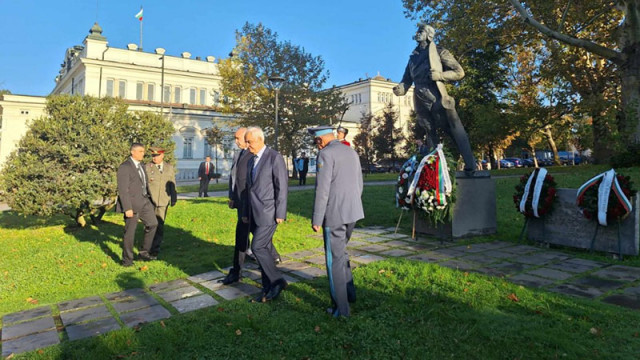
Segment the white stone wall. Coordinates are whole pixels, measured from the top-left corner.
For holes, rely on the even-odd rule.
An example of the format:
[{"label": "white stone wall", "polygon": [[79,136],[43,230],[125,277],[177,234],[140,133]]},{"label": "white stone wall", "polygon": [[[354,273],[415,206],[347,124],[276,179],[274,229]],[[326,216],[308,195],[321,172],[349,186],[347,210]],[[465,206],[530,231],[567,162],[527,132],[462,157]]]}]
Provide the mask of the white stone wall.
[{"label": "white stone wall", "polygon": [[36,96],[12,95],[2,95],[0,102],[0,114],[2,121],[0,128],[0,169],[11,152],[15,150],[20,140],[26,132],[28,122],[43,115],[45,104],[45,98]]}]

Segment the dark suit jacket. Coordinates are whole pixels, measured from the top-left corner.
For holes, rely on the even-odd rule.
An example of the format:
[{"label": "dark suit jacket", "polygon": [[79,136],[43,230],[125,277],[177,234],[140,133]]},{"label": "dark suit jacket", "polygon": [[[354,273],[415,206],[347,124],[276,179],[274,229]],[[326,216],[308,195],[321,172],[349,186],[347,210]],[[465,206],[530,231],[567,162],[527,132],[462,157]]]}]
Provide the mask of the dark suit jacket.
[{"label": "dark suit jacket", "polygon": [[[232,167],[230,171],[229,182],[229,199],[234,202],[234,208],[241,208],[241,203],[247,200],[247,170],[248,162],[253,155],[248,150],[244,150],[244,152],[239,152],[234,156]],[[242,156],[239,155],[242,153]]]},{"label": "dark suit jacket", "polygon": [[[254,180],[252,185],[248,187],[248,199],[243,206],[244,209],[243,214],[247,217],[250,213],[257,226],[276,225],[276,218],[286,219],[288,183],[288,172],[283,158],[279,153],[272,149],[267,147],[264,152],[262,157],[259,161]],[[249,180],[250,173],[247,167],[247,180]]]},{"label": "dark suit jacket", "polygon": [[[132,210],[137,214],[149,200],[150,198],[143,196],[144,188],[148,188],[148,184],[143,182],[140,177],[137,169],[132,159],[129,158],[119,166],[117,173],[118,201],[117,200],[116,211],[123,213],[128,210]],[[140,165],[144,168],[144,163]],[[148,183],[148,177],[146,177],[147,181]]]},{"label": "dark suit jacket", "polygon": [[[206,172],[205,166],[206,162],[205,163],[204,161],[200,163],[198,171],[198,177],[204,178],[207,177]],[[209,171],[208,178],[211,179],[213,178],[215,172],[215,168],[213,164],[214,163],[209,162]]]}]

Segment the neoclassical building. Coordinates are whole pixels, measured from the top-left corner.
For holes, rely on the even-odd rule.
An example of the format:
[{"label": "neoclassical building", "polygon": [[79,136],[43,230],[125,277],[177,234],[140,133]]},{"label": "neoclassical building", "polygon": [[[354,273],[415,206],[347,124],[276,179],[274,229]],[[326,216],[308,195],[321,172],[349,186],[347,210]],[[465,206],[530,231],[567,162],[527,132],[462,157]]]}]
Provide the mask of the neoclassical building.
[{"label": "neoclassical building", "polygon": [[[122,98],[129,106],[129,111],[153,111],[163,114],[170,119],[176,129],[173,139],[176,144],[175,156],[180,180],[197,179],[197,166],[209,154],[218,164],[218,173],[227,174],[233,154],[233,141],[231,131],[237,121],[234,115],[220,113],[220,77],[214,56],[192,58],[190,53],[184,52],[179,56],[165,55],[165,49],[158,48],[153,52],[140,52],[135,44],[129,44],[127,49],[109,47],[107,38],[103,36],[101,27],[96,22],[80,46],[76,45],[66,50],[65,56],[51,94],[74,94],[101,97],[109,96]],[[0,98],[0,165],[16,146],[26,131],[27,121],[43,115],[45,98],[39,96],[5,95]],[[205,131],[214,124],[229,132],[224,144],[213,148],[206,142]]]}]

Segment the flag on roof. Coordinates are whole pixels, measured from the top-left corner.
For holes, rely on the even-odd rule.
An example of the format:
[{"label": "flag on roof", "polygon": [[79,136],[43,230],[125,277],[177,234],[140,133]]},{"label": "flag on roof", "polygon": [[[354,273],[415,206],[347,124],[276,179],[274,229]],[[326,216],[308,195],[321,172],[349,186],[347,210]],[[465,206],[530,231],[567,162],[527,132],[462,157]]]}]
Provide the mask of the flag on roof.
[{"label": "flag on roof", "polygon": [[134,16],[139,19],[141,22],[143,18],[143,8],[141,7],[140,11]]}]

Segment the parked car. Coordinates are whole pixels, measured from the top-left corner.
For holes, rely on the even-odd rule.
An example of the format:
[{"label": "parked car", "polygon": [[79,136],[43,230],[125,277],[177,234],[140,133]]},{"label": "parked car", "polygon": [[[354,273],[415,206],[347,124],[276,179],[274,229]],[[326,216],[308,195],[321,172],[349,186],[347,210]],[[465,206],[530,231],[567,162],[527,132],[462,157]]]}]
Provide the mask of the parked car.
[{"label": "parked car", "polygon": [[519,158],[507,158],[503,159],[509,161],[513,163],[515,167],[523,167],[523,160]]},{"label": "parked car", "polygon": [[502,160],[499,160],[500,164],[500,168],[514,168],[515,166],[513,162],[504,159],[500,159]]},{"label": "parked car", "polygon": [[582,159],[578,153],[572,153],[565,151],[559,151],[558,154],[562,165],[579,165],[582,161]]},{"label": "parked car", "polygon": [[523,166],[526,167],[534,167],[535,165],[534,159],[532,158],[526,158],[528,159],[523,159]]},{"label": "parked car", "polygon": [[386,168],[374,163],[370,164],[369,165],[368,171],[366,165],[362,166],[362,172],[367,173],[383,173],[387,171],[387,168]]},{"label": "parked car", "polygon": [[394,162],[395,161],[387,160],[383,160],[378,163],[379,166],[383,168],[387,172],[400,172],[402,165],[406,162],[406,158],[405,160],[398,160]]}]

